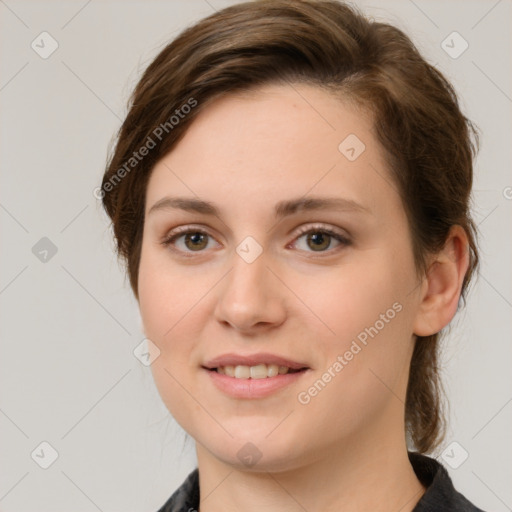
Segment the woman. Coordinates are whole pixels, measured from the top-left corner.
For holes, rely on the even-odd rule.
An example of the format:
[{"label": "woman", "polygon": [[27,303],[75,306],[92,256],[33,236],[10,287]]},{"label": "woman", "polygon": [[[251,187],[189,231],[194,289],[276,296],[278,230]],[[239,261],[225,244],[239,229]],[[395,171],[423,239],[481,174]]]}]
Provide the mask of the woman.
[{"label": "woman", "polygon": [[428,454],[443,440],[443,421],[437,365],[439,333],[453,318],[478,263],[474,225],[469,212],[475,132],[460,110],[453,88],[435,68],[427,64],[404,33],[386,24],[371,22],[349,6],[335,1],[251,1],[224,9],[184,31],[152,61],[137,86],[102,182],[103,204],[112,221],[120,257],[124,258],[154,359],[151,369],[161,396],[171,414],[195,440],[198,466],[160,511],[271,510],[480,511],[454,489],[446,470]]}]

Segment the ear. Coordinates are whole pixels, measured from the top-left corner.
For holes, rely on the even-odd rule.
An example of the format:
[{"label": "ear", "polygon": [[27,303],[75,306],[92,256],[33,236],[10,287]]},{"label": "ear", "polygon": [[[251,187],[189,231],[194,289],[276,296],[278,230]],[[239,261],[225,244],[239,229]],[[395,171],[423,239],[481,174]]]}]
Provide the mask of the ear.
[{"label": "ear", "polygon": [[457,311],[463,280],[469,265],[469,249],[467,235],[462,226],[454,225],[451,229],[443,249],[433,256],[423,283],[421,300],[413,326],[413,332],[418,336],[428,336],[436,333],[443,329],[452,319]]}]

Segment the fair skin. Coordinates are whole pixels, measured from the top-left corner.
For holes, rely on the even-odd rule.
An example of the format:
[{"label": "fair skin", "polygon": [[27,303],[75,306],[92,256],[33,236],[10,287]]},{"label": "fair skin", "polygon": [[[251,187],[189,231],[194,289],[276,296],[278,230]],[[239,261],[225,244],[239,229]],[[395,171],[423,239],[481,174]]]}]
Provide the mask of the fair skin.
[{"label": "fair skin", "polygon": [[[373,130],[371,116],[315,87],[298,83],[293,86],[271,85],[244,95],[230,94],[208,106],[192,124],[178,145],[155,165],[148,184],[139,280],[139,303],[146,336],[161,350],[151,367],[160,395],[172,415],[196,442],[201,494],[200,512],[233,511],[411,511],[424,492],[408,460],[403,421],[406,388],[415,335],[429,335],[442,329],[455,314],[462,282],[468,264],[465,232],[456,227],[451,232],[444,251],[432,256],[428,276],[419,277],[414,262],[407,217]],[[308,369],[284,387],[261,398],[233,397],[215,386],[204,362],[225,353],[249,355],[265,352],[305,363]],[[276,219],[273,207],[282,200],[334,197],[350,201],[341,208],[299,211]],[[218,216],[166,207],[149,210],[165,196],[196,198],[216,205]],[[352,162],[337,148],[349,134],[356,134],[367,148]],[[250,264],[235,249],[250,235],[263,252]],[[373,326],[373,335],[349,361],[345,355],[358,335]],[[330,369],[332,378],[306,403],[297,400]],[[169,246],[160,243],[180,226],[204,233],[187,238],[182,232]],[[244,447],[258,459],[249,467],[237,453]],[[348,244],[324,233],[328,228],[348,239]],[[331,369],[340,355],[345,358],[341,372]],[[302,229],[318,234],[316,240],[298,232]]]}]

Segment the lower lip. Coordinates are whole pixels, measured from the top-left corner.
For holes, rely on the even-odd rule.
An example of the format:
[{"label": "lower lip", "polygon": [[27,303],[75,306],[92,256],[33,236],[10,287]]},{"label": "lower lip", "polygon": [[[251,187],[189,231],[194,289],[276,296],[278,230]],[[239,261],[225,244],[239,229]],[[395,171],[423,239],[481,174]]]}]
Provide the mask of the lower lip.
[{"label": "lower lip", "polygon": [[223,392],[235,398],[250,399],[262,398],[270,395],[302,378],[309,370],[292,373],[282,374],[272,377],[268,377],[260,379],[241,379],[221,374],[214,370],[206,370],[216,387]]}]

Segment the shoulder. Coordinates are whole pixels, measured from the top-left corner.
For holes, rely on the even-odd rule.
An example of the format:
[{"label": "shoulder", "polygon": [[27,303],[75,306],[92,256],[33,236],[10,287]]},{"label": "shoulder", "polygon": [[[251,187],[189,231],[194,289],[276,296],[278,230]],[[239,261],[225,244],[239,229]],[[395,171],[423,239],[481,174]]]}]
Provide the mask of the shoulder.
[{"label": "shoulder", "polygon": [[436,460],[427,456],[413,452],[409,452],[409,459],[418,478],[426,488],[426,491],[412,512],[440,512],[444,511],[457,512],[485,512],[473,504],[455,489],[446,469]]},{"label": "shoulder", "polygon": [[157,512],[197,512],[199,505],[200,498],[199,491],[198,467],[190,473],[181,485],[172,495],[169,499]]}]

